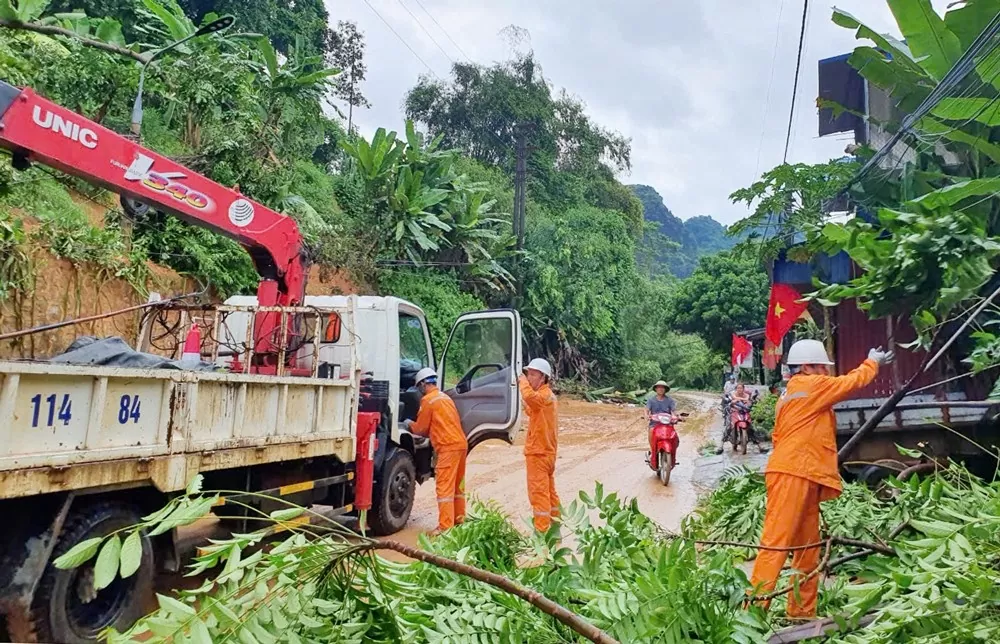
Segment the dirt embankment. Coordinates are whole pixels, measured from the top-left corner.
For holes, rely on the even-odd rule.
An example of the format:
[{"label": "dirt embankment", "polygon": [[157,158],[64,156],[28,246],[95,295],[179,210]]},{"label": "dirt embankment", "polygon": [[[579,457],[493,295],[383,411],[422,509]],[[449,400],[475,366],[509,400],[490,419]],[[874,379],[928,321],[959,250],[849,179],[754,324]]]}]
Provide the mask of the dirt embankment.
[{"label": "dirt embankment", "polygon": [[[29,271],[32,285],[22,293],[8,293],[6,298],[0,296],[0,334],[124,309],[145,302],[146,297],[127,281],[115,277],[98,266],[76,263],[56,257],[44,249],[35,248],[30,251]],[[117,316],[0,342],[0,359],[38,359],[50,357],[64,351],[79,335],[91,335],[101,337],[118,336],[135,345],[143,313],[138,311]],[[151,262],[147,264],[152,275],[145,286],[149,292],[158,292],[164,299],[202,290],[196,281],[180,275],[168,268]],[[345,272],[327,267],[311,266],[308,274],[307,295],[348,294],[358,292],[355,284]],[[99,203],[79,195],[72,195],[92,225],[103,228],[105,213],[114,203]],[[27,214],[24,219],[27,229],[38,225]]]}]

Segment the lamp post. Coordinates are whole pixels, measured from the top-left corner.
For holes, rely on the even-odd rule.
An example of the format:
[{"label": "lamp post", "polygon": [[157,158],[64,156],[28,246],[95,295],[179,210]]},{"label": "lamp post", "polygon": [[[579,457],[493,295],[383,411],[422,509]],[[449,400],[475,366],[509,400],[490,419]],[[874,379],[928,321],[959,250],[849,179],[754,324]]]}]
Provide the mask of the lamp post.
[{"label": "lamp post", "polygon": [[140,78],[132,112],[130,129],[133,135],[138,138],[140,134],[143,113],[142,100],[145,73],[147,66],[164,53],[175,48],[184,43],[201,36],[219,32],[228,29],[235,21],[235,17],[226,15],[202,26],[193,33],[164,47],[150,53],[146,58],[140,70]]}]

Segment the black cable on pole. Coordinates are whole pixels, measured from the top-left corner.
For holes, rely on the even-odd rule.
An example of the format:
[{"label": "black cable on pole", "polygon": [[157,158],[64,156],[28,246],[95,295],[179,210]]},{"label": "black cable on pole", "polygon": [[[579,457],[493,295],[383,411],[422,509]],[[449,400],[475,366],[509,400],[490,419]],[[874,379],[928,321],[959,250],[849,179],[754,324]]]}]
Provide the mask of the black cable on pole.
[{"label": "black cable on pole", "polygon": [[795,73],[794,78],[791,104],[783,158],[783,163],[787,163],[787,159],[788,155],[793,124],[798,82],[799,81],[805,34],[808,16],[808,8],[809,4],[808,0],[804,0],[803,5],[803,10],[798,47]]}]

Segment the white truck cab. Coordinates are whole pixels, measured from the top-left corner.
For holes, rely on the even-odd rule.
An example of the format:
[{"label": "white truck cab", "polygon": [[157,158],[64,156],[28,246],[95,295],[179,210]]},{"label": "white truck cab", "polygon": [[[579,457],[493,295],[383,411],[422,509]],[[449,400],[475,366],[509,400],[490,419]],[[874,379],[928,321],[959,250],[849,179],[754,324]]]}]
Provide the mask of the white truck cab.
[{"label": "white truck cab", "polygon": [[[364,383],[370,383],[369,392],[382,399],[377,408],[385,417],[378,431],[378,447],[375,458],[375,485],[372,523],[377,532],[392,533],[405,526],[412,506],[415,485],[433,476],[433,455],[429,443],[417,440],[404,428],[404,421],[416,419],[421,396],[415,389],[415,374],[424,367],[436,368],[443,391],[455,401],[471,449],[485,440],[498,439],[512,443],[517,431],[520,412],[517,378],[522,369],[522,349],[520,315],[514,310],[490,310],[463,314],[454,324],[438,362],[423,311],[417,305],[392,296],[306,296],[304,306],[320,309],[344,309],[353,303],[355,329],[344,328],[321,339],[318,351],[323,373],[336,378],[348,378],[352,345],[357,354]],[[245,342],[249,312],[233,314],[223,332],[229,344]],[[304,343],[296,355],[300,365],[312,367],[315,349],[313,343]],[[233,296],[224,303],[233,306],[257,306],[256,296]]]}]

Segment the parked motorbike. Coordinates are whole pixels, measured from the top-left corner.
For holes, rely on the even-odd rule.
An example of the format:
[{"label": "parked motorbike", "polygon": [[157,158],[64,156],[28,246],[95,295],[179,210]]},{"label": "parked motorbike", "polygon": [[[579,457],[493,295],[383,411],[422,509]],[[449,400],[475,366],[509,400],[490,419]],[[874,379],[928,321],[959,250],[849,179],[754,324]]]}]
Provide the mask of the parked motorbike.
[{"label": "parked motorbike", "polygon": [[676,424],[683,421],[689,414],[683,413],[676,415],[669,413],[660,413],[652,416],[653,425],[649,429],[649,450],[646,456],[646,461],[649,466],[657,475],[663,485],[668,485],[672,469],[676,466],[676,457],[679,446],[679,438],[676,428]]}]

